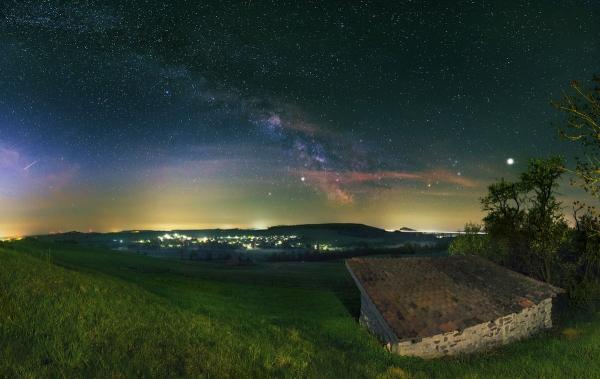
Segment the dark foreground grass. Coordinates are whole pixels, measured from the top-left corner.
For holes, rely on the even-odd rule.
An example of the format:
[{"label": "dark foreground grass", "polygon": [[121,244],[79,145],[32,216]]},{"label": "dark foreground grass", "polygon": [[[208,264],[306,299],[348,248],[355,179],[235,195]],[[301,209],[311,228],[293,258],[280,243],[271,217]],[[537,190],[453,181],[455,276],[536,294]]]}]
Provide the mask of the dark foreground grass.
[{"label": "dark foreground grass", "polygon": [[66,245],[19,242],[0,246],[0,377],[205,377],[420,378],[600,378],[600,315],[568,315],[555,330],[492,352],[462,357],[428,361],[391,355],[354,320],[359,306],[359,295],[341,262],[319,263],[269,263],[245,267],[229,267],[221,264],[169,261]]}]

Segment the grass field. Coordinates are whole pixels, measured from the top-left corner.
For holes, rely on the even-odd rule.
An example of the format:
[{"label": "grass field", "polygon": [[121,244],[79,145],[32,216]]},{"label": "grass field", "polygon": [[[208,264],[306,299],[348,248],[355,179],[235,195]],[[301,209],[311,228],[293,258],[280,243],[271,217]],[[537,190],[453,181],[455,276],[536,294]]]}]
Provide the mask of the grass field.
[{"label": "grass field", "polygon": [[21,241],[0,245],[0,377],[207,377],[420,378],[600,378],[600,314],[565,314],[556,329],[531,339],[483,354],[427,361],[390,355],[356,321],[360,298],[342,262],[314,263],[262,263],[256,266],[230,267],[220,263],[196,263],[162,260],[121,253],[83,248],[79,246]]}]

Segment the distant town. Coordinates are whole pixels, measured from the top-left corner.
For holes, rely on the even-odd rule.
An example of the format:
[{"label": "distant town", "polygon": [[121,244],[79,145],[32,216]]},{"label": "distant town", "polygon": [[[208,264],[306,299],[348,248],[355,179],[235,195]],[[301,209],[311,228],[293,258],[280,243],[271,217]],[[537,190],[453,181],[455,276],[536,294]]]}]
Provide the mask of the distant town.
[{"label": "distant town", "polygon": [[158,257],[200,260],[228,258],[233,254],[258,259],[276,256],[311,254],[339,254],[344,252],[370,249],[375,252],[384,251],[388,252],[402,249],[409,252],[424,249],[428,251],[445,251],[449,243],[459,232],[422,232],[407,228],[393,231],[389,231],[361,224],[311,224],[305,225],[277,226],[262,230],[244,229],[227,229],[164,231],[126,231],[114,233],[88,233],[72,232],[33,237],[34,238],[106,248],[117,251],[135,253]]},{"label": "distant town", "polygon": [[316,250],[331,250],[332,246],[328,244],[315,244],[310,246],[299,237],[295,235],[273,235],[269,236],[253,235],[234,235],[203,237],[194,237],[184,234],[175,232],[161,234],[154,239],[142,239],[130,241],[113,239],[113,241],[119,248],[124,246],[138,249],[150,246],[158,247],[163,249],[176,248],[186,248],[191,249],[195,248],[238,249],[250,250],[267,249],[303,249],[312,247]]}]

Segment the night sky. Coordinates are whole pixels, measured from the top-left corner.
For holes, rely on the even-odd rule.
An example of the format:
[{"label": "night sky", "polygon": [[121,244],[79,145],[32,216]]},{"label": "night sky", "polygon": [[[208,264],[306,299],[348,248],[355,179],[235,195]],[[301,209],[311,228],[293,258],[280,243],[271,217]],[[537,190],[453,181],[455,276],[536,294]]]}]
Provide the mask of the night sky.
[{"label": "night sky", "polygon": [[[558,138],[556,128],[564,118],[550,106],[573,79],[585,81],[600,71],[600,4],[596,1],[384,1],[245,1],[241,2],[157,1],[12,1],[0,4],[0,236],[63,231],[229,227],[264,227],[276,224],[331,222],[360,222],[390,229],[406,226],[431,230],[457,230],[467,221],[481,221],[479,199],[489,183],[501,177],[513,178],[524,168],[529,157],[560,153],[572,160],[577,148]],[[579,195],[566,182],[561,190],[565,202]]]}]

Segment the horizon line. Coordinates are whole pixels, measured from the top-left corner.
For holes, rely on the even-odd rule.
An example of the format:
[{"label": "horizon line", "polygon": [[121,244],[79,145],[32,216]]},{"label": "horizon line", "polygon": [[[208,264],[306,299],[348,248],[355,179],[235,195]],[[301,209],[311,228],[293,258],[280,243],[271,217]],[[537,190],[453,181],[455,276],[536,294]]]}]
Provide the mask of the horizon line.
[{"label": "horizon line", "polygon": [[[0,236],[0,241],[6,241],[22,239],[28,237],[56,235],[72,233],[89,234],[106,234],[150,232],[196,231],[219,230],[244,230],[261,231],[268,230],[275,227],[290,227],[308,225],[325,225],[330,224],[339,225],[344,224],[361,225],[382,230],[389,233],[399,232],[404,233],[416,232],[419,233],[437,233],[460,234],[464,231],[456,230],[416,229],[403,226],[395,229],[385,228],[357,222],[323,222],[321,223],[280,224],[271,225],[266,227],[224,227],[188,228],[158,229],[127,229],[103,231],[97,231],[90,229],[83,231],[75,229],[64,231],[50,231],[46,233],[40,233],[24,234],[9,236]],[[410,230],[400,230],[404,228],[412,229]]]}]

